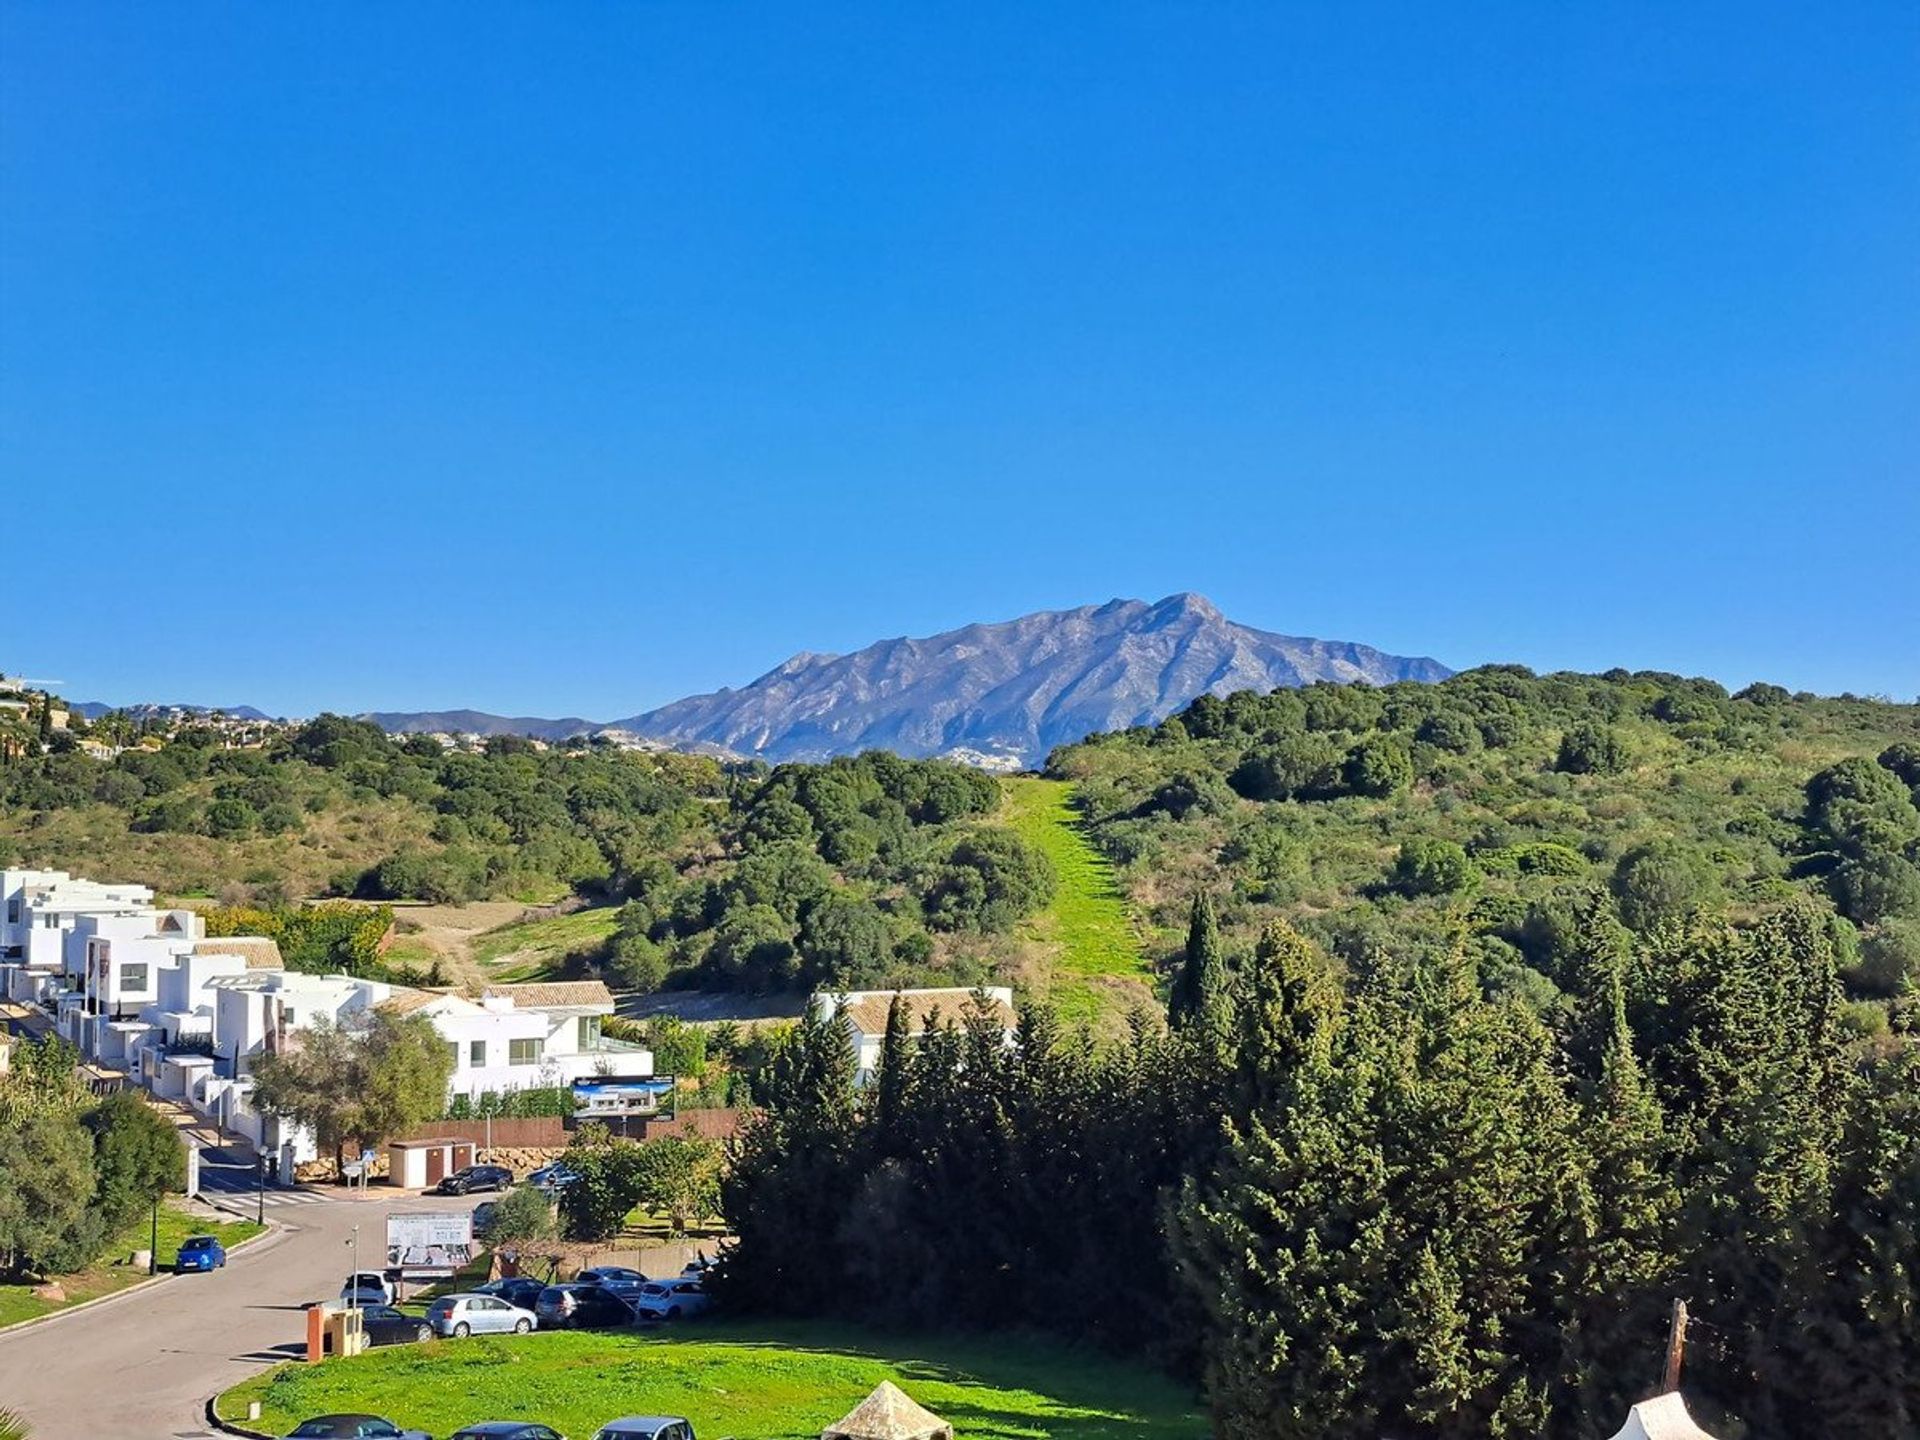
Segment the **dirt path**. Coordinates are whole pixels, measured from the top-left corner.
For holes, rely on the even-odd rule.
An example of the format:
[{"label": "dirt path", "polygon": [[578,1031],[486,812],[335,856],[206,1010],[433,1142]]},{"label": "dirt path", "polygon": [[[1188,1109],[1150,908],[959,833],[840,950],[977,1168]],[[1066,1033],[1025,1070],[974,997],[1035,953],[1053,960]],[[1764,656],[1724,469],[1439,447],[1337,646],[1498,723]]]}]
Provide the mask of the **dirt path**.
[{"label": "dirt path", "polygon": [[480,934],[517,920],[529,907],[517,901],[480,901],[458,906],[395,902],[396,938],[386,957],[389,963],[427,971],[437,959],[449,984],[465,984],[485,978],[473,954],[474,941]]}]

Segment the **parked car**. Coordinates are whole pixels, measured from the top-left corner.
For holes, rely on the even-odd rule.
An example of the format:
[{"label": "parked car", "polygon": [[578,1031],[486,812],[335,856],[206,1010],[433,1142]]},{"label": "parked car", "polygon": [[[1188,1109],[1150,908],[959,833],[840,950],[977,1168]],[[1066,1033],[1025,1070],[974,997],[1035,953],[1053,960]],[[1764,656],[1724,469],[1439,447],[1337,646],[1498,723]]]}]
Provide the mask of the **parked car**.
[{"label": "parked car", "polygon": [[460,1195],[490,1191],[500,1191],[510,1188],[514,1182],[513,1172],[505,1166],[477,1164],[467,1166],[448,1175],[435,1186],[432,1193],[448,1195]]},{"label": "parked car", "polygon": [[331,1414],[311,1418],[302,1422],[288,1433],[288,1440],[434,1440],[424,1431],[400,1428],[384,1418],[363,1414]]},{"label": "parked car", "polygon": [[566,1187],[578,1182],[581,1175],[563,1162],[556,1162],[531,1172],[525,1183],[542,1190],[552,1196]]},{"label": "parked car", "polygon": [[475,1287],[471,1293],[496,1297],[530,1311],[535,1310],[540,1295],[547,1287],[547,1282],[532,1277],[516,1276],[487,1282]]},{"label": "parked car", "polygon": [[393,1304],[398,1297],[395,1288],[381,1271],[360,1271],[349,1274],[341,1289],[339,1297],[342,1304],[356,1307]]},{"label": "parked car", "polygon": [[226,1251],[218,1239],[209,1235],[190,1236],[180,1244],[174,1266],[176,1273],[207,1272],[223,1267],[226,1262]]},{"label": "parked car", "polygon": [[407,1314],[390,1305],[378,1304],[361,1308],[361,1322],[368,1344],[372,1346],[424,1342],[432,1338],[432,1330],[422,1317]]},{"label": "parked car", "polygon": [[661,1416],[628,1416],[609,1422],[596,1432],[594,1440],[695,1440],[694,1430],[690,1422],[683,1417]]},{"label": "parked car", "polygon": [[637,1287],[649,1283],[649,1278],[635,1268],[618,1266],[597,1266],[581,1270],[576,1277],[577,1283],[595,1283],[616,1287]]},{"label": "parked car", "polygon": [[448,1440],[567,1440],[549,1426],[521,1421],[488,1421],[464,1427],[452,1435]]},{"label": "parked car", "polygon": [[427,1322],[436,1334],[458,1338],[477,1333],[530,1333],[539,1321],[536,1314],[497,1297],[470,1293],[441,1296],[430,1303],[426,1311]]},{"label": "parked car", "polygon": [[486,1201],[476,1206],[472,1212],[471,1223],[472,1232],[475,1238],[484,1239],[498,1211],[498,1201]]},{"label": "parked car", "polygon": [[630,1324],[634,1317],[632,1307],[617,1292],[602,1285],[573,1283],[546,1287],[538,1299],[536,1313],[542,1328],[603,1328]]},{"label": "parked car", "polygon": [[683,1277],[674,1280],[648,1283],[640,1288],[630,1297],[638,1319],[674,1320],[701,1314],[711,1303],[700,1280]]}]

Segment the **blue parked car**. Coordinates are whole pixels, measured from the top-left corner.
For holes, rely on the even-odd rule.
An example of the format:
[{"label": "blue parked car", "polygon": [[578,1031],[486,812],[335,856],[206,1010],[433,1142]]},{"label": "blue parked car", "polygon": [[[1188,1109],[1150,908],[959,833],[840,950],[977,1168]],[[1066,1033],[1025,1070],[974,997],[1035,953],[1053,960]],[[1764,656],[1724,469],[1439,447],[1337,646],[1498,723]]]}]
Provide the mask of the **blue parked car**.
[{"label": "blue parked car", "polygon": [[206,1272],[224,1267],[227,1257],[225,1250],[217,1238],[209,1235],[190,1236],[180,1245],[175,1265],[176,1274],[193,1271]]}]

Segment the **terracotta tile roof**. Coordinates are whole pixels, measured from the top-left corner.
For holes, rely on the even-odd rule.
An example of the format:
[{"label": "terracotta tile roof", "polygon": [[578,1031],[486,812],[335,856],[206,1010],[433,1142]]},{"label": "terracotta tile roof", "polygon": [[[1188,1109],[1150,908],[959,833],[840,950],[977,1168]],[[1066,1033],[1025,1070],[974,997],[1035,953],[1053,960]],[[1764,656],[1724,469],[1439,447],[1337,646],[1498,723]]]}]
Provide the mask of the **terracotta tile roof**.
[{"label": "terracotta tile roof", "polygon": [[200,939],[193,943],[192,953],[200,955],[230,955],[244,958],[248,970],[285,969],[284,961],[276,941],[268,937],[250,936],[238,936]]},{"label": "terracotta tile roof", "polygon": [[[963,1026],[974,1007],[974,992],[968,989],[952,988],[903,991],[908,1007],[910,1035],[924,1033],[926,1019],[937,1011],[937,1025]],[[839,1010],[865,1035],[884,1034],[894,992],[864,992],[854,996]],[[987,1008],[1003,1028],[1012,1028],[1018,1021],[1012,1005],[994,996],[988,996]]]},{"label": "terracotta tile roof", "polygon": [[558,982],[531,982],[512,984],[488,984],[480,986],[475,998],[506,998],[512,1001],[516,1009],[525,1010],[581,1008],[613,1010],[614,997],[604,982],[597,980]]},{"label": "terracotta tile roof", "polygon": [[414,1013],[444,998],[443,994],[417,989],[398,989],[375,1007],[383,1012],[402,1016]]}]

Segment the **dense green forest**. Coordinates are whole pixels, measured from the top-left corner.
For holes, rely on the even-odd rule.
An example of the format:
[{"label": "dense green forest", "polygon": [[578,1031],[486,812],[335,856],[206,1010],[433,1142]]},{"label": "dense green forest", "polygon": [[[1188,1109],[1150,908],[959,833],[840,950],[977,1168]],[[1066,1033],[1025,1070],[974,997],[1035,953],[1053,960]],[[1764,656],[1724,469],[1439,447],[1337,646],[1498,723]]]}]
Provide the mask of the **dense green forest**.
[{"label": "dense green forest", "polygon": [[[1543,1014],[1567,1007],[1575,917],[1589,892],[1604,891],[1620,918],[1641,936],[1697,915],[1749,922],[1799,896],[1828,913],[1848,993],[1864,1002],[1886,1002],[1920,972],[1920,807],[1920,707],[1849,698],[1816,698],[1758,684],[1731,696],[1714,682],[1650,673],[1536,676],[1518,667],[1485,667],[1435,685],[1331,686],[1203,699],[1156,727],[1097,737],[1053,754],[1049,771],[1072,782],[1093,838],[1113,858],[1132,906],[1157,934],[1162,965],[1170,963],[1196,891],[1213,896],[1229,940],[1245,948],[1268,919],[1283,917],[1349,964],[1385,948],[1450,947],[1461,933],[1489,992],[1512,993]],[[1876,1030],[1885,1020],[1861,1006],[1848,1022]]]},{"label": "dense green forest", "polygon": [[1226,1440],[1373,1440],[1382,1433],[1435,1440],[1607,1436],[1659,1380],[1670,1301],[1692,1304],[1688,1399],[1726,1440],[1898,1440],[1920,1434],[1920,1064],[1910,1004],[1896,1007],[1897,1036],[1866,1046],[1844,1027],[1831,926],[1804,900],[1744,928],[1706,917],[1637,937],[1601,902],[1580,909],[1568,944],[1565,1018],[1551,1026],[1526,1005],[1485,995],[1471,946],[1381,948],[1346,966],[1279,921],[1234,965],[1204,900],[1196,905],[1168,1029],[1142,1020],[1128,1044],[1101,1048],[1030,1009],[1014,1047],[985,1013],[914,1044],[898,1001],[875,1086],[857,1094],[845,1030],[807,1020],[781,1048],[757,1085],[764,1104],[723,1184],[723,1211],[739,1238],[719,1281],[734,1306],[900,1323],[1050,1330],[1140,1355],[1197,1381]]},{"label": "dense green forest", "polygon": [[0,763],[0,860],[62,865],[101,877],[142,881],[169,895],[209,894],[229,906],[216,925],[263,927],[328,965],[371,966],[370,952],[348,912],[283,912],[288,901],[322,896],[457,903],[496,895],[549,900],[571,892],[620,905],[615,932],[595,962],[617,982],[646,990],[673,983],[737,989],[786,989],[930,980],[972,985],[991,973],[997,942],[1052,892],[1053,874],[1046,856],[998,821],[999,784],[976,770],[876,753],[814,766],[722,766],[710,759],[581,745],[552,751],[513,737],[495,737],[481,754],[449,752],[428,739],[393,740],[370,724],[324,715],[257,749],[225,749],[214,731],[187,728],[156,749],[134,749],[103,763],[57,737],[51,749]]}]

